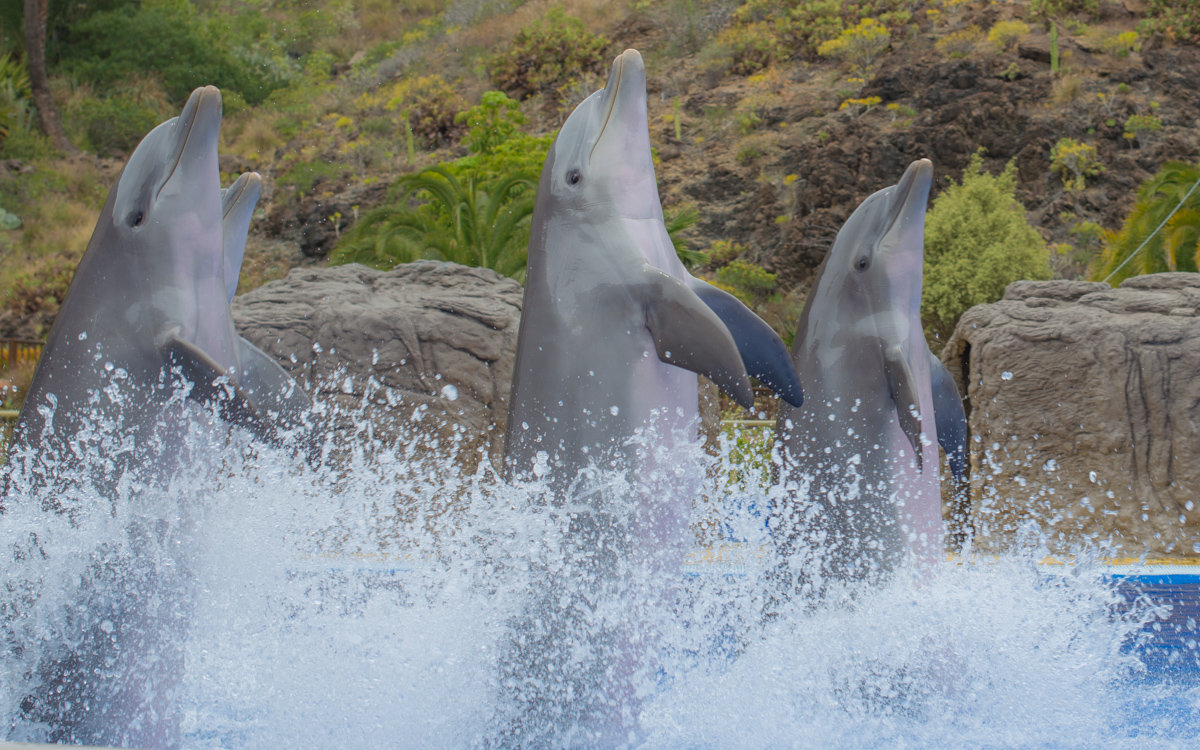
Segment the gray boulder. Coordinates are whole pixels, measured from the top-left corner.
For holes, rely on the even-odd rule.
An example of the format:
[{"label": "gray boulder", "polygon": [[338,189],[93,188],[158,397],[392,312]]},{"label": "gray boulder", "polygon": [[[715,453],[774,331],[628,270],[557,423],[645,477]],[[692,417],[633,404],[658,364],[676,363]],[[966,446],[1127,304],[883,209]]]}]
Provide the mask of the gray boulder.
[{"label": "gray boulder", "polygon": [[1168,273],[1130,278],[1116,290],[1103,283],[1061,281],[1012,283],[1001,301],[972,308],[963,316],[941,357],[968,396],[970,491],[965,514],[980,549],[1000,549],[1034,521],[1054,548],[1065,552],[1082,539],[1113,544],[1118,555],[1200,556],[1200,368],[1200,274]]},{"label": "gray boulder", "polygon": [[477,462],[480,447],[497,456],[501,448],[523,293],[521,285],[489,270],[423,260],[383,272],[358,265],[293,269],[288,276],[235,298],[231,308],[239,334],[276,358],[311,395],[330,410],[330,429],[352,435],[360,432],[369,418],[371,437],[385,443],[391,438],[419,429],[425,442],[446,454],[457,430],[463,440],[458,452],[469,464]]}]

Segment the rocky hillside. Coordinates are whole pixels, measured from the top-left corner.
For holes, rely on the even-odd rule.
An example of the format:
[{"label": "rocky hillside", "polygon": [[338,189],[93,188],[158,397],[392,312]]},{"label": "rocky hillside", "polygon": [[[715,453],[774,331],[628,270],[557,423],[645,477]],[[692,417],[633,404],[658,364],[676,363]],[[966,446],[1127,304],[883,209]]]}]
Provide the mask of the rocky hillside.
[{"label": "rocky hillside", "polygon": [[[345,22],[313,35],[304,51],[287,53],[301,74],[259,103],[227,106],[222,168],[231,178],[245,169],[263,172],[266,186],[246,256],[243,289],[280,276],[295,265],[320,263],[360,215],[386,199],[396,176],[466,154],[452,116],[504,84],[498,72],[519,34],[559,9],[598,38],[597,64],[566,71],[544,91],[507,87],[520,100],[527,133],[552,133],[576,101],[601,85],[611,56],[629,46],[642,51],[647,63],[652,143],[656,146],[664,207],[696,206],[701,220],[684,234],[701,251],[720,239],[747,246],[743,257],[778,275],[778,293],[760,305],[782,329],[797,309],[806,283],[847,215],[869,193],[893,183],[913,158],[932,158],[940,185],[959,176],[973,153],[986,148],[985,166],[995,173],[1015,159],[1019,198],[1035,228],[1053,245],[1052,267],[1060,278],[1082,277],[1100,246],[1103,229],[1116,230],[1133,203],[1137,186],[1169,159],[1194,159],[1200,146],[1200,48],[1191,40],[1200,27],[1185,2],[1126,0],[928,0],[858,0],[825,17],[816,2],[705,0],[470,3],[402,2],[386,20],[370,2],[329,3]],[[8,310],[0,322],[4,335],[36,335],[48,326],[70,259],[77,258],[121,155],[110,151],[107,160],[84,155],[84,168],[45,152],[10,154],[0,175],[0,201],[16,214],[37,212],[29,172],[76,174],[76,208],[65,221],[83,227],[58,240],[38,238],[38,227],[0,233],[7,270],[0,273]],[[445,126],[414,134],[397,124],[397,103],[418,89],[438,86]],[[869,59],[828,51],[816,42],[878,17],[887,37]],[[1092,150],[1078,182],[1052,150],[1065,137]],[[63,66],[58,91],[68,113],[80,87]],[[280,28],[288,28],[290,5],[268,3]],[[200,15],[224,6],[197,3]]]}]

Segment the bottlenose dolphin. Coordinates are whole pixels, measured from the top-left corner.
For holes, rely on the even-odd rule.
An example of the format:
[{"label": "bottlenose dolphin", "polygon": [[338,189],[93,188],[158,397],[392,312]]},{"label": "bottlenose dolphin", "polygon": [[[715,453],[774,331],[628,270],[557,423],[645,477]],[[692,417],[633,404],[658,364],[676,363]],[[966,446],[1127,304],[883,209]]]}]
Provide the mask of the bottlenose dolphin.
[{"label": "bottlenose dolphin", "polygon": [[[823,539],[824,574],[846,580],[878,579],[911,555],[919,564],[930,565],[944,553],[937,441],[943,442],[957,478],[965,469],[965,425],[962,404],[950,375],[928,349],[920,319],[923,266],[923,222],[932,175],[931,162],[922,159],[910,165],[898,184],[868,196],[842,227],[814,282],[798,327],[791,353],[807,398],[801,407],[781,409],[776,428],[782,459],[781,479],[793,489],[788,502],[772,510],[772,536],[785,558],[806,541]],[[797,495],[806,480],[809,506]]]},{"label": "bottlenose dolphin", "polygon": [[679,261],[665,227],[650,150],[643,62],[636,50],[628,50],[616,58],[606,87],[592,94],[572,112],[551,147],[540,178],[532,224],[526,285],[505,442],[505,472],[529,477],[540,454],[556,475],[571,480],[580,467],[599,462],[640,428],[655,428],[661,436],[677,428],[694,434],[697,418],[697,381],[694,373],[704,374],[745,407],[752,403],[747,371],[794,403],[801,402],[800,387],[783,342],[768,326],[732,296],[690,275]]},{"label": "bottlenose dolphin", "polygon": [[120,510],[123,535],[80,553],[86,560],[66,644],[47,646],[23,709],[26,719],[43,727],[51,742],[171,748],[179,743],[180,710],[174,699],[182,669],[182,648],[189,612],[187,557],[176,548],[187,543],[187,523],[165,489],[186,455],[185,428],[190,417],[183,395],[266,437],[277,437],[263,404],[237,382],[242,359],[229,310],[223,261],[222,206],[216,153],[222,101],[216,88],[194,90],[180,116],[155,127],[136,148],[109,195],[46,344],[16,426],[9,488],[40,499],[51,511],[74,512],[73,503],[95,503],[96,491]]},{"label": "bottlenose dolphin", "polygon": [[[240,385],[271,421],[271,427],[282,432],[293,431],[311,461],[315,460],[319,446],[315,443],[316,433],[299,431],[311,414],[312,403],[309,397],[275,359],[238,334],[236,340],[237,360],[220,363],[230,370]],[[261,194],[262,178],[257,172],[242,174],[228,189],[222,190],[222,221],[223,273],[227,298],[231,303],[235,294],[245,253],[248,232],[254,209]]]},{"label": "bottlenose dolphin", "polygon": [[[771,329],[733,297],[690,276],[679,261],[665,228],[650,151],[644,69],[640,54],[629,49],[615,59],[606,87],[592,94],[572,112],[550,148],[538,185],[505,443],[504,467],[507,477],[541,479],[572,512],[565,566],[546,572],[523,615],[514,623],[514,646],[501,670],[517,704],[500,744],[625,743],[636,722],[638,693],[655,639],[652,626],[627,611],[624,623],[603,622],[604,597],[620,602],[622,587],[638,585],[617,572],[625,564],[653,583],[646,599],[670,600],[689,542],[688,525],[699,478],[693,473],[673,479],[671,487],[653,494],[636,483],[667,472],[672,445],[694,445],[699,418],[697,373],[704,374],[745,407],[754,401],[746,370],[799,404],[800,387],[785,347]],[[615,502],[590,480],[592,470],[632,476],[634,488]]]}]

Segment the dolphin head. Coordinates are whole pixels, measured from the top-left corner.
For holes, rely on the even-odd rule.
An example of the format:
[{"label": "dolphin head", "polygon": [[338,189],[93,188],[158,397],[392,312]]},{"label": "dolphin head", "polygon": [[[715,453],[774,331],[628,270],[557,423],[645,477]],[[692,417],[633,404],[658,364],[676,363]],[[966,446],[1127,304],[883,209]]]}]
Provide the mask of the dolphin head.
[{"label": "dolphin head", "polygon": [[839,295],[855,299],[858,309],[878,320],[877,313],[887,310],[906,317],[919,315],[923,269],[923,223],[932,176],[932,163],[925,158],[911,163],[898,184],[879,191],[867,198],[853,213],[839,232],[822,274],[831,276]]},{"label": "dolphin head", "polygon": [[217,145],[221,116],[221,97],[216,87],[206,86],[193,91],[180,115],[157,126],[139,143],[121,174],[112,193],[106,217],[101,218],[107,246],[124,255],[131,273],[138,269],[146,279],[161,282],[199,277],[210,272],[223,280],[220,237],[221,213]]},{"label": "dolphin head", "polygon": [[544,194],[558,211],[593,211],[604,205],[625,219],[662,218],[649,140],[645,69],[640,53],[630,48],[615,58],[605,88],[595,92],[576,107],[562,127],[547,157],[539,186],[539,199]]},{"label": "dolphin head", "polygon": [[242,174],[228,189],[222,190],[222,237],[224,273],[223,274],[228,301],[232,301],[236,289],[245,251],[248,230],[256,204],[260,196],[262,187],[262,178],[257,172]]}]

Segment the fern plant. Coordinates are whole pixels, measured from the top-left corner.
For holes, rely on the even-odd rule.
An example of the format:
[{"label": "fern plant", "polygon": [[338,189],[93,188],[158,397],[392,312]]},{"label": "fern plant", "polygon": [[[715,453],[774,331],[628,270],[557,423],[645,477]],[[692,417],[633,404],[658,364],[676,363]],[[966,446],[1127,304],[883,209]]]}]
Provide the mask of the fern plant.
[{"label": "fern plant", "polygon": [[535,183],[527,177],[481,178],[472,173],[458,175],[443,166],[436,166],[397,180],[391,203],[368,212],[340,241],[331,258],[333,264],[356,262],[386,270],[398,264],[423,259],[443,260],[471,266],[485,267],[520,281],[524,278],[529,235],[529,221],[534,205]]}]

